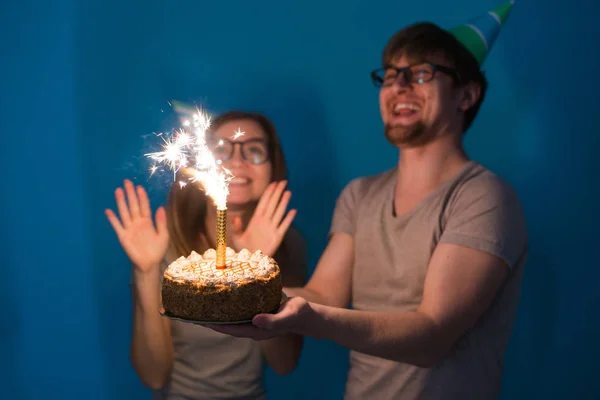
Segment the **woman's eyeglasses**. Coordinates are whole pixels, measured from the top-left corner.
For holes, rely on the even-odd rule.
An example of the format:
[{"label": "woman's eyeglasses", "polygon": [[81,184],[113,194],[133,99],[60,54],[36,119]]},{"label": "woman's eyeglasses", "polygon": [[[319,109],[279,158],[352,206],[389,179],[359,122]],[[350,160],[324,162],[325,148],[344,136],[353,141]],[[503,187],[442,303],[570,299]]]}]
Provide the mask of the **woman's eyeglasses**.
[{"label": "woman's eyeglasses", "polygon": [[269,155],[267,142],[262,139],[251,139],[243,141],[231,141],[227,139],[218,139],[209,144],[216,160],[223,162],[230,160],[233,156],[236,145],[240,147],[240,152],[243,159],[248,162],[255,165],[263,164],[269,160]]}]

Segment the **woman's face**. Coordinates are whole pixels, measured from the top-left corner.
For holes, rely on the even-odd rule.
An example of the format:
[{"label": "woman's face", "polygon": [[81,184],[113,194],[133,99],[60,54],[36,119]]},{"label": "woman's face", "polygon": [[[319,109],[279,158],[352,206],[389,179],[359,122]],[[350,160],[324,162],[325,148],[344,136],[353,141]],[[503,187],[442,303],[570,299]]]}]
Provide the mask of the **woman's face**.
[{"label": "woman's face", "polygon": [[[234,175],[229,184],[228,206],[244,206],[257,201],[271,181],[272,173],[272,166],[268,153],[268,139],[260,124],[252,120],[243,120],[227,121],[216,130],[210,144],[214,155],[217,160],[222,160],[222,165]],[[243,135],[235,134],[242,131]]]}]

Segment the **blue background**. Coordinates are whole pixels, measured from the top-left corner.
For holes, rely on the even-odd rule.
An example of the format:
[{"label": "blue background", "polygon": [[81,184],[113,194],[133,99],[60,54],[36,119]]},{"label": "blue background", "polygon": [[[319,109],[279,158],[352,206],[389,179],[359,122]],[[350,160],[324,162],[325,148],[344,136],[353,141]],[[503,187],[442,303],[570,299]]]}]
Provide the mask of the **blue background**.
[{"label": "blue background", "polygon": [[[203,104],[216,113],[233,107],[265,111],[276,123],[289,159],[294,206],[300,209],[296,223],[310,239],[310,256],[313,266],[324,246],[335,198],[350,179],[390,168],[396,161],[396,152],[384,139],[378,112],[377,92],[369,81],[369,71],[379,65],[380,53],[389,36],[407,23],[428,19],[449,28],[498,5],[501,0],[359,1],[158,1],[72,0],[1,2],[0,118],[2,178],[1,214],[2,254],[0,345],[0,393],[11,399],[66,398],[105,399],[149,398],[128,362],[131,308],[128,262],[102,212],[114,204],[113,189],[128,177],[148,187],[155,206],[163,201],[169,179],[148,179],[144,136],[173,126],[172,113],[166,102],[175,99]],[[598,398],[600,272],[597,254],[600,162],[591,157],[598,150],[599,103],[598,7],[591,1],[521,0],[516,5],[485,66],[491,85],[489,95],[466,141],[470,155],[506,178],[516,187],[526,210],[531,238],[531,251],[517,323],[507,352],[502,398]],[[328,342],[308,340],[298,370],[283,379],[267,373],[267,385],[274,398],[303,399],[309,398],[341,399],[347,364],[346,351]]]}]

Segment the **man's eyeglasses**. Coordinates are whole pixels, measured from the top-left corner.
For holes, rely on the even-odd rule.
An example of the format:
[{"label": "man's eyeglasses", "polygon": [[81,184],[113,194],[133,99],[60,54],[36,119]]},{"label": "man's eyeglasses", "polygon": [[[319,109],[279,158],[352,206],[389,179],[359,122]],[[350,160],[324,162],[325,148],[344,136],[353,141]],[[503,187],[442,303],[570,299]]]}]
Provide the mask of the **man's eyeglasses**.
[{"label": "man's eyeglasses", "polygon": [[373,70],[371,73],[371,79],[376,87],[392,86],[401,74],[406,82],[420,84],[431,81],[434,77],[437,71],[443,72],[449,75],[454,79],[458,79],[458,76],[455,70],[451,68],[439,65],[428,63],[422,63],[400,68],[389,66]]},{"label": "man's eyeglasses", "polygon": [[209,144],[216,160],[223,162],[230,160],[233,156],[236,145],[239,145],[242,158],[249,163],[256,165],[263,164],[269,160],[269,155],[267,142],[262,139],[251,139],[244,141],[231,141],[227,139],[216,139]]}]

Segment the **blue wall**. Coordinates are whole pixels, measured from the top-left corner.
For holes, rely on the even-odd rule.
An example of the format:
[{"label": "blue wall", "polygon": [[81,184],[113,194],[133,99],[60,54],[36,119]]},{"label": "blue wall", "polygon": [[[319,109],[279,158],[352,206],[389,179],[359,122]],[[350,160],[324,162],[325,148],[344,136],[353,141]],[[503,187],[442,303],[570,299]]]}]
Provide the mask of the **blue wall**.
[{"label": "blue wall", "polygon": [[[102,211],[113,206],[113,189],[126,177],[147,185],[156,206],[164,197],[168,181],[148,180],[144,157],[145,135],[168,128],[173,121],[167,102],[173,99],[202,103],[215,112],[236,107],[262,110],[272,117],[279,129],[290,163],[294,206],[301,209],[296,223],[310,237],[310,257],[314,264],[323,248],[336,195],[351,178],[383,170],[395,164],[396,154],[383,138],[375,89],[367,78],[369,70],[378,65],[382,45],[397,28],[425,18],[449,27],[499,4],[500,0],[477,0],[413,2],[379,1],[238,2],[73,0],[49,1],[4,1],[1,6],[0,116],[2,179],[1,228],[4,259],[0,291],[3,314],[0,324],[0,384],[7,398],[66,398],[111,399],[148,398],[148,391],[141,386],[128,362],[131,311],[128,287],[128,263]],[[513,182],[525,206],[531,237],[531,250],[519,316],[507,354],[502,398],[588,398],[597,391],[597,361],[600,354],[600,324],[595,307],[600,301],[597,239],[600,162],[591,158],[598,146],[600,57],[596,52],[600,29],[592,0],[556,1],[519,1],[485,66],[491,82],[489,95],[466,141],[469,154]],[[266,377],[273,397],[341,399],[347,362],[345,350],[326,342],[308,341],[298,370],[288,378]]]}]

